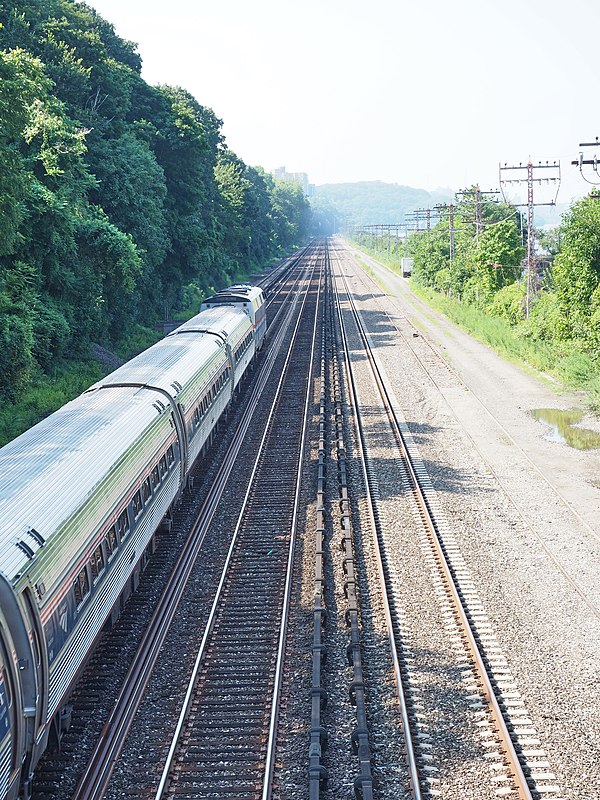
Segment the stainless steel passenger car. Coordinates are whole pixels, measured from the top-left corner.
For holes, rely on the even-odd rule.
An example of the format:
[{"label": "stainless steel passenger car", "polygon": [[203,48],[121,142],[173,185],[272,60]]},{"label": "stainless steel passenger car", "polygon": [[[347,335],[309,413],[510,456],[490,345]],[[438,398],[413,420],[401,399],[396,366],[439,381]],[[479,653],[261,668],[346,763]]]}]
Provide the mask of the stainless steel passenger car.
[{"label": "stainless steel passenger car", "polygon": [[20,785],[27,796],[32,773],[52,731],[58,737],[69,720],[66,702],[71,688],[104,624],[118,616],[118,611],[136,585],[158,525],[185,487],[191,466],[211,436],[257,349],[257,330],[263,339],[262,290],[245,287],[241,303],[208,303],[208,308],[163,340],[91,387],[88,391],[0,450],[0,743],[0,800],[16,798]]},{"label": "stainless steel passenger car", "polygon": [[243,309],[249,316],[255,332],[255,342],[257,350],[261,348],[266,334],[266,310],[264,294],[261,288],[244,284],[240,284],[228,288],[205,300],[201,306],[201,311],[216,305],[222,306],[227,305]]}]

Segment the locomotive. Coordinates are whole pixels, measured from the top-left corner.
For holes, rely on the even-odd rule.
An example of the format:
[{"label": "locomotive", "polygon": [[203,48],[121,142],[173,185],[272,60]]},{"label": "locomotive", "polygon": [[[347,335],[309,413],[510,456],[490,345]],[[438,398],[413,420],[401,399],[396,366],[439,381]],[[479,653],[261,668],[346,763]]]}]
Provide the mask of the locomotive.
[{"label": "locomotive", "polygon": [[101,630],[117,619],[155,545],[155,532],[186,486],[193,463],[212,438],[217,425],[264,340],[266,329],[265,299],[261,288],[238,284],[204,301],[199,314],[0,450],[0,800],[29,796],[33,772],[52,735],[58,740],[70,723],[69,694]]}]

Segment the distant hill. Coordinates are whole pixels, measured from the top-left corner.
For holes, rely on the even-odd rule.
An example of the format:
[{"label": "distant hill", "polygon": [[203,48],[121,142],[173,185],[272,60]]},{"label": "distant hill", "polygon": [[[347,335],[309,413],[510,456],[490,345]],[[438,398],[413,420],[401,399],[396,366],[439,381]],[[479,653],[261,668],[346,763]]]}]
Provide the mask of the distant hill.
[{"label": "distant hill", "polygon": [[398,184],[378,181],[351,183],[327,184],[316,186],[311,203],[316,210],[335,210],[339,221],[347,223],[360,225],[403,222],[405,214],[418,208],[432,207],[436,204],[451,201],[453,194],[450,189],[433,192]]}]

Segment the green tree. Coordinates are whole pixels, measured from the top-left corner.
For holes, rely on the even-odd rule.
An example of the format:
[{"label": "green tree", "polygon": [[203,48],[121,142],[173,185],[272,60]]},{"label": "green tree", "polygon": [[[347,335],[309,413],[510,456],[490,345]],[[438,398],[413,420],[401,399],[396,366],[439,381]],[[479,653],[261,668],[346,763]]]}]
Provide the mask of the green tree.
[{"label": "green tree", "polygon": [[587,197],[574,204],[564,217],[561,229],[561,249],[554,260],[552,272],[553,291],[559,310],[556,320],[555,337],[562,339],[580,339],[585,346],[597,348],[600,343],[599,329],[600,289],[600,201],[592,197]]}]

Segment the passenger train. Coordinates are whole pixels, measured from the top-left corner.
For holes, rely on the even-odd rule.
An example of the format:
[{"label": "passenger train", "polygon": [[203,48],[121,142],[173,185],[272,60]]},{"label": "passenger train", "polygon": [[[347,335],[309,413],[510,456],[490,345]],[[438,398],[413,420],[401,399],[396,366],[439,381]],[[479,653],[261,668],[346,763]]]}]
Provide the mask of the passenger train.
[{"label": "passenger train", "polygon": [[154,533],[187,484],[192,464],[210,441],[218,421],[228,407],[241,380],[264,341],[266,329],[265,299],[261,288],[241,285],[226,289],[203,302],[199,314],[2,449],[0,461],[0,800],[30,795],[32,773],[51,736],[58,738],[70,723],[68,696],[101,630],[116,619],[125,601],[138,584],[140,572],[154,546]]}]

